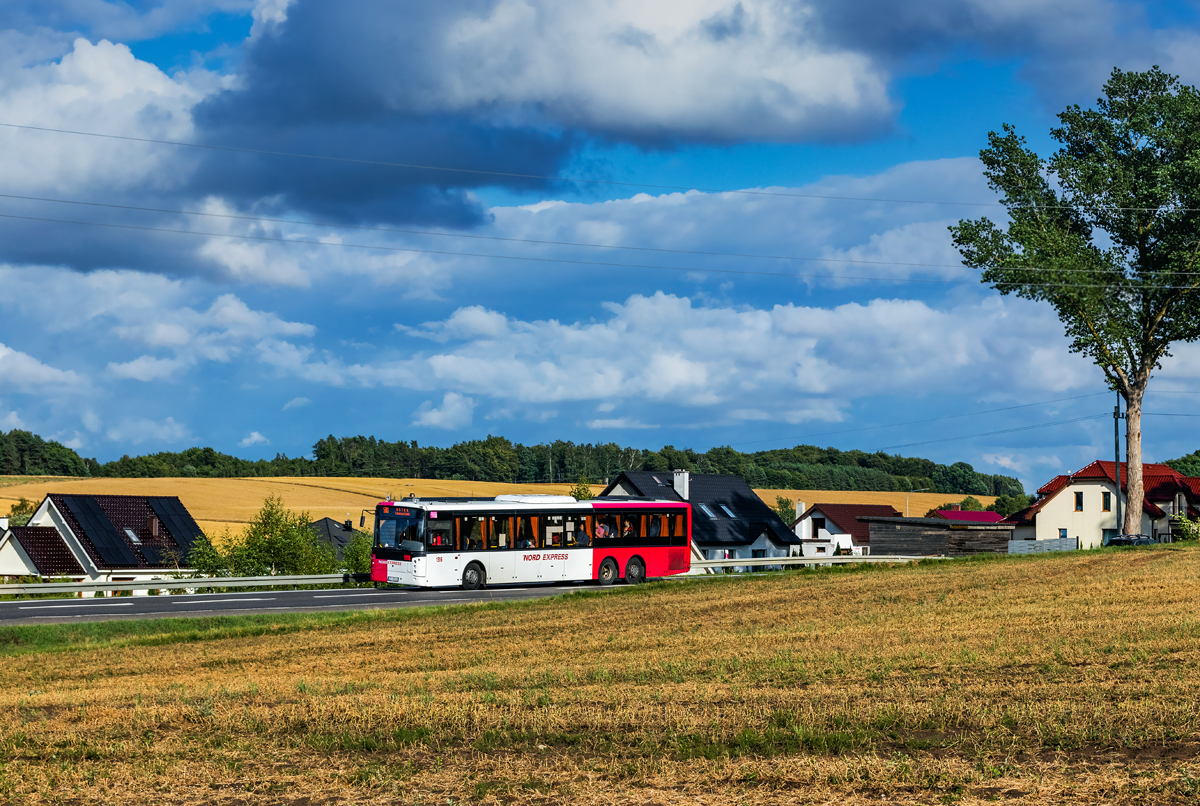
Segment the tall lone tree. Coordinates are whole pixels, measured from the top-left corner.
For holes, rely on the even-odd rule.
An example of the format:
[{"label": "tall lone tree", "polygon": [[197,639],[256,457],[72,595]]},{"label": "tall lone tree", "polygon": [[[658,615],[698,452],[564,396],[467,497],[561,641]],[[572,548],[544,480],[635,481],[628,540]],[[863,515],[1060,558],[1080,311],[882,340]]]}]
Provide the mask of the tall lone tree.
[{"label": "tall lone tree", "polygon": [[990,186],[1001,195],[1009,220],[1004,228],[987,219],[965,220],[950,228],[965,265],[982,270],[982,281],[1004,294],[1049,302],[1063,322],[1073,350],[1093,358],[1127,403],[1127,505],[1124,532],[1139,533],[1144,496],[1141,442],[1142,403],[1149,381],[1175,342],[1191,342],[1200,334],[1200,93],[1157,68],[1139,74],[1114,69],[1094,110],[1072,106],[1058,116],[1062,125],[1050,134],[1062,147],[1043,161],[1007,123],[1002,134],[989,133],[989,146],[980,152]]}]

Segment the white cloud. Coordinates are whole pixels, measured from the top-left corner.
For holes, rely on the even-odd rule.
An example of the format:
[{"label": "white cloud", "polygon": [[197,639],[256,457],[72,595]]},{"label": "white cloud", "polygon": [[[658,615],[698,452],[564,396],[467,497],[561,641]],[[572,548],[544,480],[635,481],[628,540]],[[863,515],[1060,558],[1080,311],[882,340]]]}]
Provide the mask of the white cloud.
[{"label": "white cloud", "polygon": [[645,424],[635,419],[627,418],[615,418],[611,419],[597,419],[591,420],[586,423],[587,427],[593,429],[615,430],[626,429],[655,429],[660,426],[653,424]]},{"label": "white cloud", "polygon": [[253,431],[238,443],[240,447],[247,447],[260,444],[269,445],[271,441],[257,431]]},{"label": "white cloud", "polygon": [[[221,84],[216,77],[203,71],[170,78],[153,65],[135,59],[127,46],[102,40],[94,44],[81,37],[59,61],[43,62],[8,73],[0,81],[0,120],[32,126],[90,131],[152,139],[188,139],[192,132],[191,107]],[[53,190],[70,197],[90,188],[102,188],[109,194],[134,187],[162,190],[179,185],[185,179],[190,158],[171,146],[9,129],[0,130],[0,148],[7,156],[0,174],[9,193]]]},{"label": "white cloud", "polygon": [[0,388],[15,389],[26,392],[61,390],[68,389],[81,390],[87,386],[87,380],[72,370],[62,370],[43,363],[26,353],[18,351],[0,343]]},{"label": "white cloud", "polygon": [[86,430],[92,433],[98,433],[102,427],[100,418],[93,411],[86,411],[82,416],[82,422]]},{"label": "white cloud", "polygon": [[175,444],[194,439],[185,425],[177,422],[171,417],[156,422],[147,418],[125,419],[107,431],[106,436],[111,441],[137,445],[145,443],[156,443]]},{"label": "white cloud", "polygon": [[144,355],[129,362],[119,363],[110,362],[107,367],[110,374],[119,379],[133,379],[147,382],[167,378],[174,374],[184,366],[183,362],[176,359],[162,359]]},{"label": "white cloud", "polygon": [[443,113],[493,115],[533,124],[548,119],[556,126],[580,126],[624,136],[769,141],[804,139],[857,130],[889,120],[893,109],[886,91],[887,75],[869,57],[822,38],[821,26],[814,21],[811,4],[777,0],[696,0],[686,3],[648,3],[637,0],[580,0],[567,4],[543,0],[502,0],[486,5],[444,3],[435,11],[408,19],[413,45],[400,45],[380,90],[391,104],[419,114]]},{"label": "white cloud", "polygon": [[0,430],[7,429],[22,429],[26,428],[24,423],[16,411],[9,411],[0,418]]},{"label": "white cloud", "polygon": [[282,410],[285,411],[303,407],[311,404],[311,400],[305,397],[297,397],[290,400],[284,405]]},{"label": "white cloud", "polygon": [[472,399],[455,392],[449,392],[444,395],[442,404],[440,408],[435,408],[430,400],[423,403],[414,414],[413,425],[453,430],[457,430],[470,425],[475,404]]}]

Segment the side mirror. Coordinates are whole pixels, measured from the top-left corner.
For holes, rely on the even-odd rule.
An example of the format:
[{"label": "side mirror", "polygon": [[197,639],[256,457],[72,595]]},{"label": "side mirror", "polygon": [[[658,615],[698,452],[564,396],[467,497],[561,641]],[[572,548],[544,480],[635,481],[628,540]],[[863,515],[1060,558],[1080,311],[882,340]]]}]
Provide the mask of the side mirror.
[{"label": "side mirror", "polygon": [[360,516],[360,520],[359,527],[364,529],[365,525],[365,513]]}]

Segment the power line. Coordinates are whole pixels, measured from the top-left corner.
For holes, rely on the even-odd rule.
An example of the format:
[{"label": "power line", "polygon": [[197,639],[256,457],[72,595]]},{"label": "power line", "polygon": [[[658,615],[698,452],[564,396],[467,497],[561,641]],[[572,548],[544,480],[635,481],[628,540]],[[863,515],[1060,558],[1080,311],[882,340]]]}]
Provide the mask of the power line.
[{"label": "power line", "polygon": [[803,435],[760,440],[731,443],[730,447],[737,445],[760,444],[764,442],[772,442],[784,440],[808,439],[816,437],[851,433],[917,424],[921,424],[959,418],[971,417],[1060,402],[1070,401],[1111,394],[1106,391],[1033,403],[1023,404],[989,410],[910,421],[871,426]]},{"label": "power line", "polygon": [[[937,268],[962,269],[964,264],[935,264],[914,262],[746,253],[738,253],[653,247],[530,239],[421,229],[387,227],[308,221],[293,219],[148,207],[78,200],[0,193],[0,198],[143,212],[160,213],[233,220],[402,234],[421,235],[514,243],[688,255],[695,256],[835,263],[853,265],[875,265],[917,268]],[[1106,269],[1056,269],[1060,273],[1083,274],[1110,274]],[[1033,267],[1021,266],[992,267],[982,267],[1010,270],[1039,270]],[[1200,272],[1174,272],[1171,276],[1200,276]]]},{"label": "power line", "polygon": [[[374,160],[227,146],[34,126],[0,122],[0,127],[23,130],[93,137],[98,138],[230,152],[326,161],[406,169],[559,182],[625,187],[649,188],[659,190],[764,196],[876,203],[980,207],[1004,207],[1000,202],[974,202],[863,197],[742,189],[729,189],[668,185],[566,176],[544,175]],[[1138,212],[1169,210],[1180,212],[1196,212],[1198,208],[1170,207],[1126,207],[1104,206],[1108,210]],[[1075,209],[1069,205],[1022,205],[1023,209]]]},{"label": "power line", "polygon": [[1143,416],[1158,416],[1181,417],[1200,417],[1200,414],[1188,413],[1173,413],[1151,412],[1142,412]]},{"label": "power line", "polygon": [[[948,279],[844,275],[687,267],[580,260],[574,259],[492,254],[340,242],[334,243],[319,240],[214,232],[111,223],[60,219],[0,213],[0,218],[162,233],[305,245],[459,257],[466,257],[574,265],[660,270],[693,273],[707,273],[798,278],[907,283],[976,285],[979,281],[971,279]],[[1002,283],[992,286],[1017,286],[1047,288],[1087,288],[1110,289],[1111,285],[1101,284],[1084,285],[1069,283]],[[1173,290],[1196,291],[1198,286],[1178,286],[1162,285],[1149,290]]]},{"label": "power line", "polygon": [[913,442],[900,445],[887,446],[879,450],[887,450],[936,443],[1018,432],[1074,423],[1114,416],[1110,413],[1106,413],[1070,419],[980,433]]}]

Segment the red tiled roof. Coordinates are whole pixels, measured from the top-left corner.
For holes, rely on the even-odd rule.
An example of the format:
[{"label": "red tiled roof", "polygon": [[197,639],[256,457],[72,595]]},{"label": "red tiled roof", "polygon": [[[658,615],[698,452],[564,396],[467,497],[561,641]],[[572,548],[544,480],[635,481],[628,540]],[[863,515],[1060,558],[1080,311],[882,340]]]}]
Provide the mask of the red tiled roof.
[{"label": "red tiled roof", "polygon": [[[1143,463],[1143,484],[1144,492],[1143,509],[1153,519],[1163,518],[1166,514],[1154,501],[1163,501],[1171,499],[1177,491],[1188,492],[1189,502],[1200,497],[1200,479],[1188,478],[1167,465],[1156,463]],[[1114,482],[1116,464],[1111,461],[1097,460],[1069,475],[1059,475],[1038,490],[1040,497],[1032,506],[1009,517],[1005,523],[1029,523],[1038,511],[1060,491],[1076,480],[1102,480]],[[1121,489],[1125,492],[1127,485],[1127,464],[1122,462],[1120,467]]]},{"label": "red tiled roof", "polygon": [[84,571],[56,529],[51,527],[26,527],[12,527],[13,537],[21,546],[32,561],[38,573],[42,576],[76,576],[83,575]]},{"label": "red tiled roof", "polygon": [[869,543],[869,525],[856,520],[859,516],[900,517],[902,514],[889,505],[823,504],[813,504],[796,522],[810,515],[816,509],[845,533],[850,534],[854,543],[863,544]]},{"label": "red tiled roof", "polygon": [[1003,518],[998,512],[990,511],[937,510],[931,516],[950,520],[971,522],[990,523],[1002,522]]}]

